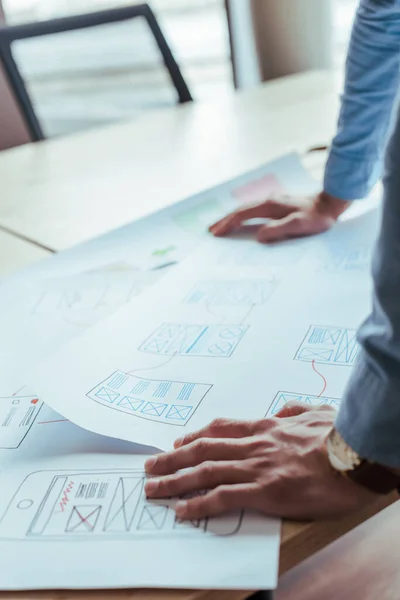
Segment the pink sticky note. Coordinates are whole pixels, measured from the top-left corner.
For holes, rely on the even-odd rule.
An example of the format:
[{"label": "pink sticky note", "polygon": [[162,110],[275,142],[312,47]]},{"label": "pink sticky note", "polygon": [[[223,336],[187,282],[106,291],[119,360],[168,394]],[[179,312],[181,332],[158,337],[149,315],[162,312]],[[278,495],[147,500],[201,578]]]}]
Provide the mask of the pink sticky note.
[{"label": "pink sticky note", "polygon": [[283,194],[285,193],[285,189],[275,175],[272,174],[268,174],[261,178],[235,189],[232,194],[238,201],[245,203],[256,203],[268,199],[269,196]]}]

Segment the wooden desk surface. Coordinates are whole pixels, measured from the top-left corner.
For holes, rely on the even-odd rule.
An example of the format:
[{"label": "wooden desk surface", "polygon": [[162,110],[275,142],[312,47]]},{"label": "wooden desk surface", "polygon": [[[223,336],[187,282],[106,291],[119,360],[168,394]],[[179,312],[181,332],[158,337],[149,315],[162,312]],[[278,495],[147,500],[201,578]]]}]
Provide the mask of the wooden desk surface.
[{"label": "wooden desk surface", "polygon": [[400,500],[340,539],[286,574],[281,580],[275,600],[335,600],[339,598],[357,600],[394,600],[400,598],[399,542],[400,534]]},{"label": "wooden desk surface", "polygon": [[[152,112],[131,123],[115,126],[98,131],[14,149],[0,154],[0,180],[3,186],[0,201],[0,224],[44,245],[59,250],[137,218],[259,165],[291,150],[302,151],[312,146],[328,143],[334,130],[337,110],[336,86],[331,75],[326,73],[309,73],[266,84],[261,88],[213,105],[203,104],[180,107],[174,110]],[[286,571],[379,510],[393,499],[384,498],[375,505],[350,518],[331,523],[284,523],[281,548],[280,573]],[[0,599],[72,599],[110,598],[156,600],[240,600],[249,596],[250,592],[129,590],[125,591],[40,592],[0,593]],[[6,234],[0,233],[0,271],[6,272],[26,265],[46,255],[46,251]]]},{"label": "wooden desk surface", "polygon": [[278,80],[214,103],[194,103],[171,109],[152,111],[144,114],[136,120],[87,133],[25,146],[0,153],[0,177],[2,192],[0,202],[0,224],[54,249],[60,250],[138,218],[251,169],[292,150],[302,151],[312,146],[328,143],[334,131],[338,104],[334,76],[325,72],[313,72]]}]

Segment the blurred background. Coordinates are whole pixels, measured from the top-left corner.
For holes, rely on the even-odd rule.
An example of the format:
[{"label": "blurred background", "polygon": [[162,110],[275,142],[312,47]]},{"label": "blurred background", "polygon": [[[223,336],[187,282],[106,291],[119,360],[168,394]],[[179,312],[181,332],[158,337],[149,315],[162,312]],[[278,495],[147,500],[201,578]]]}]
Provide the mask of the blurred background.
[{"label": "blurred background", "polygon": [[[258,84],[261,79],[269,79],[295,71],[290,54],[298,54],[291,48],[282,48],[280,40],[290,38],[290,19],[296,32],[304,37],[296,42],[308,54],[305,60],[309,67],[329,66],[341,72],[357,0],[316,0],[281,0],[234,0],[228,3],[221,0],[153,0],[150,5],[180,67],[194,100],[214,101],[234,92],[235,88],[248,88]],[[120,120],[135,118],[141,111],[176,105],[176,93],[163,66],[158,49],[144,19],[136,19],[120,23],[15,42],[12,53],[25,81],[37,115],[46,136],[62,135]],[[0,0],[7,24],[12,25],[119,7],[127,4],[121,0]],[[268,19],[272,11],[282,12]],[[280,37],[281,27],[289,29]],[[312,41],[313,47],[305,48]]]}]

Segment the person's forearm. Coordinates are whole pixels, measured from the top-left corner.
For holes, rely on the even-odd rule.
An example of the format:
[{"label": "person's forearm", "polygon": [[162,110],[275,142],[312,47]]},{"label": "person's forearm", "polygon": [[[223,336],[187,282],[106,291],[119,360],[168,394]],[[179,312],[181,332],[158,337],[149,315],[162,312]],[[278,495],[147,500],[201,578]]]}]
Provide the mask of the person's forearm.
[{"label": "person's forearm", "polygon": [[373,266],[374,288],[373,311],[359,331],[359,340],[362,346],[362,350],[343,399],[336,425],[344,440],[364,458],[395,468],[400,468],[400,168],[400,114],[389,146],[385,164],[383,216],[380,235],[374,257]]},{"label": "person's forearm", "polygon": [[390,126],[392,110],[398,89],[400,61],[400,0],[361,0],[353,28],[346,65],[345,87],[342,101],[337,133],[333,141],[325,172],[324,189],[329,195],[345,200],[352,200],[365,197],[380,176],[382,156]]},{"label": "person's forearm", "polygon": [[333,196],[329,194],[324,190],[318,194],[315,199],[314,204],[317,212],[322,215],[328,215],[334,219],[337,220],[342,213],[346,210],[351,203],[349,201],[345,201],[339,198]]}]

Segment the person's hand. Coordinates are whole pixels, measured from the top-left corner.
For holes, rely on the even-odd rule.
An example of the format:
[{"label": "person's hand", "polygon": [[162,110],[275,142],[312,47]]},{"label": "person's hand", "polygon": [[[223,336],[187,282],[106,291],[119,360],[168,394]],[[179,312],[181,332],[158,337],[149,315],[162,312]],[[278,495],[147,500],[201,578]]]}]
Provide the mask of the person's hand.
[{"label": "person's hand", "polygon": [[145,491],[149,499],[186,496],[204,490],[210,490],[204,495],[197,495],[178,501],[175,508],[178,517],[185,520],[199,519],[238,509],[254,509],[271,516],[301,519],[314,519],[338,517],[356,510],[375,499],[376,495],[334,471],[326,454],[325,443],[334,421],[336,411],[329,406],[313,407],[296,403],[284,408],[277,416],[256,421],[243,421],[217,420],[198,432],[190,434],[175,443],[175,450],[149,458],[145,466],[147,474],[152,477],[146,482]]},{"label": "person's hand", "polygon": [[240,208],[209,227],[209,232],[218,237],[227,235],[237,230],[243,229],[245,222],[251,219],[269,219],[266,223],[256,228],[256,238],[263,243],[268,243],[293,238],[307,236],[323,232],[331,228],[343,211],[347,208],[350,203],[322,192],[316,196],[311,198],[290,199],[286,196],[279,199],[270,199],[253,206]]}]

